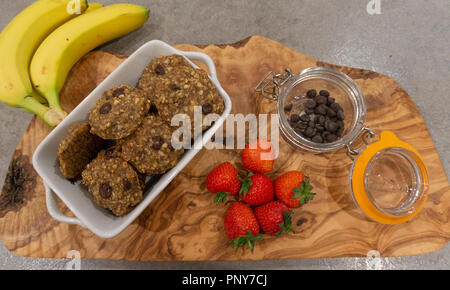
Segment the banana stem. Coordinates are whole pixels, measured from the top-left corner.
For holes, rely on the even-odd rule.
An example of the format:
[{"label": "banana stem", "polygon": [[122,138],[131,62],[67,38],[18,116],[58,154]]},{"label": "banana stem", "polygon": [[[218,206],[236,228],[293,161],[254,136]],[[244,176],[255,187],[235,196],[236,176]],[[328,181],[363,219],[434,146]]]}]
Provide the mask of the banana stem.
[{"label": "banana stem", "polygon": [[67,116],[67,114],[62,108],[60,104],[59,95],[59,90],[53,89],[48,91],[45,95],[50,109],[47,113],[47,117],[45,118],[52,120],[59,120],[58,123]]},{"label": "banana stem", "polygon": [[37,92],[34,89],[32,92],[32,97],[34,98],[42,104],[48,104],[48,101]]},{"label": "banana stem", "polygon": [[59,96],[58,92],[54,89],[47,91],[44,95],[46,98],[48,102],[50,108],[54,108],[58,110],[63,111],[59,101]]},{"label": "banana stem", "polygon": [[50,108],[42,104],[34,98],[30,96],[26,96],[21,104],[22,108],[29,112],[37,115],[43,120],[50,126],[53,127],[57,125],[64,119],[67,114],[64,111],[53,108]]}]

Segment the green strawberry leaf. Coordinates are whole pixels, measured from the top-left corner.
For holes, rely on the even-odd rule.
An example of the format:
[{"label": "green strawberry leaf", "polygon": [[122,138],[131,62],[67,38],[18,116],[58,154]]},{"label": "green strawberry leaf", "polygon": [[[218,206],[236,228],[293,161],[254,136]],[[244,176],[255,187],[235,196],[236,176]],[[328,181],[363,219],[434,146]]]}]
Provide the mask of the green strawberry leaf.
[{"label": "green strawberry leaf", "polygon": [[310,192],[313,188],[311,184],[308,182],[310,181],[309,177],[305,177],[303,182],[300,183],[300,187],[295,187],[293,190],[294,194],[291,198],[296,198],[300,197],[300,205],[303,205],[307,203],[314,198],[315,194],[316,193]]},{"label": "green strawberry leaf", "polygon": [[225,203],[227,200],[227,196],[231,194],[228,192],[217,192],[215,196],[214,201],[216,204]]},{"label": "green strawberry leaf", "polygon": [[238,177],[242,184],[239,193],[240,198],[242,194],[243,198],[244,197],[246,196],[252,184],[252,180],[251,179],[247,177],[243,178]]},{"label": "green strawberry leaf", "polygon": [[283,214],[284,219],[282,223],[279,224],[280,228],[281,228],[279,232],[278,231],[277,236],[279,236],[283,233],[295,232],[294,231],[294,229],[292,227],[292,210],[289,210],[289,212],[284,211]]},{"label": "green strawberry leaf", "polygon": [[232,240],[231,245],[232,248],[236,247],[236,251],[241,247],[242,247],[247,244],[249,247],[252,253],[253,253],[254,248],[254,244],[256,241],[260,241],[262,238],[260,235],[256,236],[254,236],[250,230],[247,230],[247,235],[245,236],[239,237]]}]

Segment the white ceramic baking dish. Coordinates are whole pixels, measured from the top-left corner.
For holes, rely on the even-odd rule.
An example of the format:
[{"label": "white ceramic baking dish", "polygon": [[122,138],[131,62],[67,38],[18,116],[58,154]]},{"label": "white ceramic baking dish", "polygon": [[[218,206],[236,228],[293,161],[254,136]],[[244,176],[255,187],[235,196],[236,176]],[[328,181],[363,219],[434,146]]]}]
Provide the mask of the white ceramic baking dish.
[{"label": "white ceramic baking dish", "polygon": [[[197,52],[186,52],[178,50],[161,41],[153,40],[143,45],[126,60],[95,89],[43,140],[36,150],[33,157],[33,166],[45,183],[47,207],[51,216],[58,221],[70,224],[75,224],[87,228],[97,235],[104,238],[111,238],[117,235],[133,222],[154,199],[192,159],[211,138],[220,127],[229,114],[232,106],[230,98],[221,86],[217,78],[215,66],[210,57],[205,54]],[[154,57],[173,54],[183,55],[193,66],[198,67],[189,60],[196,60],[201,61],[207,65],[210,78],[217,88],[220,95],[224,99],[225,108],[224,113],[202,137],[196,139],[193,147],[185,152],[178,164],[171,170],[155,181],[147,181],[148,185],[144,194],[143,201],[139,204],[128,214],[122,217],[116,217],[108,211],[97,206],[84,186],[79,182],[72,184],[60,173],[56,155],[59,143],[67,134],[69,127],[75,123],[86,121],[90,111],[104,92],[116,85],[127,83],[131,85],[136,85],[145,68]],[[73,213],[76,217],[69,217],[62,214],[57,205],[54,193],[58,196]]]}]

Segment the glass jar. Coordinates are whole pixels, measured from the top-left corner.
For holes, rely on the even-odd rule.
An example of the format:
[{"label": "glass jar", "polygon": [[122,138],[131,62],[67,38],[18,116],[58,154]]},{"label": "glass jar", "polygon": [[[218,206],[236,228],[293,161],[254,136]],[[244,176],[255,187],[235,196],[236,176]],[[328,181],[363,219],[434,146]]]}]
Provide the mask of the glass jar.
[{"label": "glass jar", "polygon": [[[396,224],[408,221],[418,214],[424,205],[428,194],[428,175],[424,161],[417,150],[407,143],[400,140],[390,131],[381,132],[377,141],[375,132],[365,126],[366,106],[363,94],[360,88],[349,76],[335,69],[323,67],[310,67],[297,74],[292,74],[288,68],[283,74],[268,72],[254,90],[260,92],[264,97],[277,102],[277,112],[281,134],[286,141],[295,148],[316,153],[330,152],[345,148],[349,156],[353,161],[349,177],[350,192],[355,203],[371,220],[386,224]],[[289,114],[299,114],[306,109],[307,93],[310,89],[326,90],[345,111],[344,130],[340,138],[330,143],[316,143],[306,138],[294,129],[289,120]],[[352,148],[355,141],[360,135],[365,144],[364,148]]]}]

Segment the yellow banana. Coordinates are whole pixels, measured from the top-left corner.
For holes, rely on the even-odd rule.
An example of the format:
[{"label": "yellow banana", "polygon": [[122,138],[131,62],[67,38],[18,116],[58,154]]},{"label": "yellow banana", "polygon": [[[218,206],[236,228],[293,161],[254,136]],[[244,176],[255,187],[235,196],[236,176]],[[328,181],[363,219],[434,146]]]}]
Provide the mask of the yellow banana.
[{"label": "yellow banana", "polygon": [[[59,106],[50,108],[42,104],[37,100],[38,96],[33,97],[33,91],[28,70],[31,58],[41,42],[54,30],[63,23],[77,16],[77,14],[70,14],[67,9],[68,6],[72,0],[40,0],[35,2],[20,13],[6,26],[0,34],[0,100],[6,104],[15,107],[20,107],[27,111],[38,115],[51,126],[58,124],[64,118],[65,114]],[[80,13],[86,9],[87,5],[85,0],[79,2]]]},{"label": "yellow banana", "polygon": [[[104,7],[103,4],[99,3],[89,3],[87,8],[84,12],[84,13],[88,13],[95,10],[96,9]],[[41,96],[34,90],[33,89],[32,96],[42,104],[48,104],[47,100]],[[22,108],[25,112],[33,114],[34,113],[26,109]]]},{"label": "yellow banana", "polygon": [[80,58],[90,51],[104,43],[124,35],[142,26],[148,19],[149,10],[141,6],[130,4],[114,4],[84,14],[64,24],[57,29],[46,38],[36,52],[32,59],[30,67],[30,75],[35,89],[43,96],[47,99],[51,107],[59,107],[59,93],[71,68]]},{"label": "yellow banana", "polygon": [[99,8],[105,7],[100,3],[90,3],[89,2],[88,7],[84,13],[85,13],[85,14],[95,10]]}]

